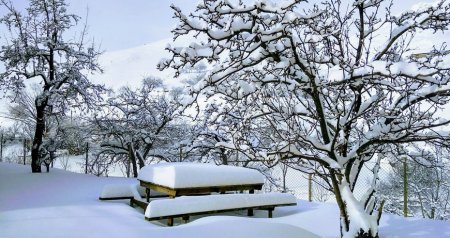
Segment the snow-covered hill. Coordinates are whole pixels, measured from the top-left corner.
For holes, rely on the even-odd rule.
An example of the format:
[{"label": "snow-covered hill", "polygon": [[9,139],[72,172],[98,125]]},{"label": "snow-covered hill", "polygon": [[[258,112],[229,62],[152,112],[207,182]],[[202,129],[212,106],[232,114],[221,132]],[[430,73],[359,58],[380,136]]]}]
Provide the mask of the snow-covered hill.
[{"label": "snow-covered hill", "polygon": [[163,79],[167,85],[176,86],[181,86],[179,80],[173,77],[174,72],[170,70],[166,70],[162,72],[158,70],[156,66],[162,57],[169,57],[169,52],[165,50],[166,45],[172,40],[169,39],[165,39],[133,48],[118,51],[106,52],[100,56],[99,61],[104,71],[104,74],[96,74],[91,77],[94,82],[104,84],[115,89],[125,85],[134,86],[139,85],[141,81],[144,77],[153,76],[159,77]]}]

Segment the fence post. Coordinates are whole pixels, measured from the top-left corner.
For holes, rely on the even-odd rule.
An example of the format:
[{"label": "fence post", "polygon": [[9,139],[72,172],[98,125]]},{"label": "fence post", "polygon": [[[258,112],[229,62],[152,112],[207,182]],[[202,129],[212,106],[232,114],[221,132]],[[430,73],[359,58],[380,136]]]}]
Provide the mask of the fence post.
[{"label": "fence post", "polygon": [[90,143],[86,142],[86,149],[85,154],[86,152],[85,157],[85,174],[89,173],[88,172],[88,156],[89,148],[89,144]]},{"label": "fence post", "polygon": [[179,162],[182,162],[182,144],[180,144],[180,149],[179,158]]},{"label": "fence post", "polygon": [[4,144],[3,137],[3,133],[1,134],[0,145],[0,162],[4,161],[3,160],[3,142]]},{"label": "fence post", "polygon": [[408,158],[404,157],[403,164],[403,177],[404,187],[403,196],[404,194],[403,200],[404,198],[403,205],[403,209],[404,217],[408,217],[408,180],[407,169],[408,171],[407,164],[407,159]]},{"label": "fence post", "polygon": [[26,165],[26,140],[24,137],[23,142],[23,165]]},{"label": "fence post", "polygon": [[312,174],[309,174],[308,177],[308,198],[309,202],[312,202]]}]

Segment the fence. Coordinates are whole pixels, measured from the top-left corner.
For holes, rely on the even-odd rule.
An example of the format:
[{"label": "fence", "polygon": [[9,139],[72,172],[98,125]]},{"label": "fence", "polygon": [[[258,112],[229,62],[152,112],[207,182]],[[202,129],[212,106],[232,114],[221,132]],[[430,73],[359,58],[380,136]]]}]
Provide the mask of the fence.
[{"label": "fence", "polygon": [[31,159],[30,154],[30,141],[26,139],[22,138],[7,138],[1,133],[0,140],[0,162],[5,162],[16,163],[25,165],[26,164],[30,164]]},{"label": "fence", "polygon": [[[435,210],[432,215],[426,216],[423,213],[424,205],[422,200],[421,206],[418,198],[425,189],[410,191],[412,186],[414,188],[418,186],[413,184],[418,181],[413,181],[415,178],[411,163],[404,160],[397,162],[394,169],[393,165],[385,161],[382,162],[379,170],[376,190],[379,201],[385,200],[385,211],[404,216],[419,216],[437,219]],[[334,194],[323,187],[320,183],[320,179],[314,177],[296,170],[290,169],[286,169],[281,166],[274,168],[272,173],[273,177],[277,179],[281,185],[279,189],[293,194],[300,199],[319,202],[335,202]],[[366,167],[362,169],[358,182],[354,190],[355,197],[359,199],[365,194],[368,186],[371,186],[373,175],[370,168],[375,164],[368,163]],[[424,168],[426,174],[428,170]],[[430,208],[437,210],[437,208]],[[450,189],[447,191],[450,193]]]}]

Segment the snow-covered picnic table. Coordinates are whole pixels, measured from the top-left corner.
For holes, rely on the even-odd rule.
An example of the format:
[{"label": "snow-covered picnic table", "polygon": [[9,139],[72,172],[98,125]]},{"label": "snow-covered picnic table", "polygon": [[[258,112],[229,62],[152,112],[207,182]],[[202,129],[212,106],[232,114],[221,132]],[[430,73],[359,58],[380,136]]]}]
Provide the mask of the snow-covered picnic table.
[{"label": "snow-covered picnic table", "polygon": [[[268,216],[272,218],[272,211],[279,206],[287,206],[296,205],[296,198],[291,194],[269,193],[271,194],[254,194],[255,190],[261,190],[264,183],[264,177],[259,171],[247,168],[231,166],[196,163],[162,163],[160,164],[148,165],[142,168],[139,174],[138,179],[140,186],[144,187],[146,191],[146,198],[147,202],[142,201],[139,196],[132,196],[130,203],[132,206],[137,205],[145,210],[145,219],[150,220],[154,220],[167,219],[169,227],[173,225],[174,218],[182,218],[186,223],[190,216],[238,210],[248,210],[247,216],[253,216],[253,209],[268,210]],[[166,199],[150,202],[150,190],[166,194],[173,199]],[[239,191],[248,193],[227,194],[228,191]],[[196,195],[198,196],[188,197],[182,195]]]},{"label": "snow-covered picnic table", "polygon": [[253,194],[255,190],[261,190],[264,183],[264,177],[259,171],[247,168],[223,165],[219,166],[211,164],[199,163],[183,163],[164,163],[144,166],[140,172],[138,178],[140,185],[146,188],[147,198],[150,198],[150,189],[167,194],[171,197],[186,195],[217,193],[224,193],[228,191],[248,191]]}]

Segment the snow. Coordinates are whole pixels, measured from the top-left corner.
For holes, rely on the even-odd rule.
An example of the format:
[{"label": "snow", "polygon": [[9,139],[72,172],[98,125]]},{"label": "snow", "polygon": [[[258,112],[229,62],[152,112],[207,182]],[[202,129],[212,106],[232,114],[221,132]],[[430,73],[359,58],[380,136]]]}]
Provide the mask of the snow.
[{"label": "snow", "polygon": [[184,196],[173,199],[167,199],[151,201],[145,212],[145,216],[150,218],[155,217],[159,217],[180,214],[184,214],[200,212],[240,208],[261,206],[270,205],[291,204],[296,203],[296,199],[292,194],[280,193],[267,193],[263,194],[225,194],[217,195],[195,196]]},{"label": "snow", "polygon": [[108,184],[104,186],[100,195],[100,198],[105,198],[126,197],[133,197],[136,199],[140,200],[141,196],[138,190],[138,184],[129,185],[115,184]]},{"label": "snow", "polygon": [[208,187],[213,186],[239,185],[248,184],[260,184],[264,183],[264,178],[262,174],[256,170],[247,168],[223,165],[219,166],[211,164],[195,163],[159,163],[161,164],[148,165],[142,168],[139,173],[138,179],[149,182],[172,188]]},{"label": "snow", "polygon": [[[140,186],[137,180],[133,180],[136,182],[132,184],[124,184],[120,183],[114,184],[106,184],[102,189],[99,198],[103,198],[105,199],[109,198],[128,197],[134,197],[134,199],[139,200],[143,200],[142,197],[146,196],[145,192],[145,188]],[[157,191],[151,190],[150,195],[151,193],[151,197],[167,196],[168,195]]]},{"label": "snow", "polygon": [[[29,237],[38,238],[81,237],[100,238],[109,237],[113,238],[118,237],[142,238],[146,237],[221,238],[237,237],[280,238],[288,238],[301,237],[305,238],[316,237],[313,233],[325,238],[339,238],[339,210],[335,204],[327,203],[314,203],[298,200],[298,206],[281,207],[276,208],[272,219],[267,218],[267,211],[255,211],[255,217],[245,217],[245,211],[241,213],[226,213],[214,216],[203,216],[193,217],[192,222],[165,229],[162,223],[145,221],[143,211],[129,206],[127,201],[98,201],[98,194],[106,184],[117,184],[130,185],[136,183],[135,179],[109,177],[105,178],[73,173],[54,169],[48,174],[32,174],[29,167],[15,164],[0,163],[0,238],[20,238]],[[450,237],[450,223],[446,221],[441,221],[413,218],[405,218],[384,213],[379,229],[380,237],[392,238],[396,237],[429,238]]]},{"label": "snow", "polygon": [[350,189],[348,183],[344,182],[340,187],[341,192],[343,201],[347,204],[348,210],[348,214],[350,222],[349,226],[349,230],[345,235],[344,233],[344,238],[351,238],[356,236],[360,229],[362,229],[366,232],[377,232],[377,224],[376,222],[377,218],[375,214],[371,215],[367,214],[364,209],[364,204],[356,199]]},{"label": "snow", "polygon": [[166,57],[170,54],[165,49],[165,47],[172,39],[164,39],[162,40],[153,42],[133,48],[103,53],[99,58],[99,62],[104,72],[101,74],[97,74],[90,76],[95,83],[105,84],[114,89],[118,89],[123,86],[129,86],[134,87],[140,84],[141,80],[145,77],[152,76],[160,77],[164,80],[166,85],[175,86],[180,86],[180,80],[173,78],[174,72],[169,70],[164,72],[157,70],[156,66],[162,57]]}]

